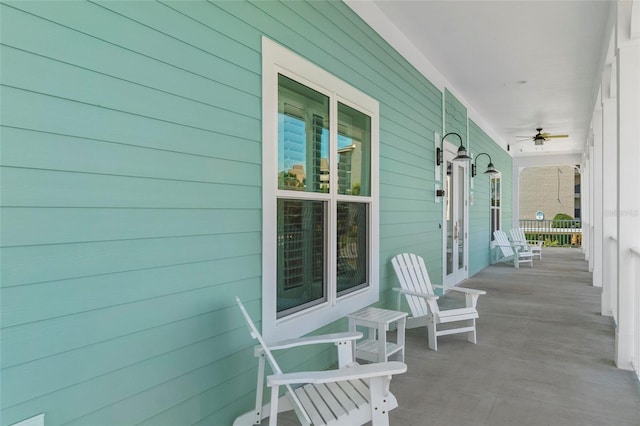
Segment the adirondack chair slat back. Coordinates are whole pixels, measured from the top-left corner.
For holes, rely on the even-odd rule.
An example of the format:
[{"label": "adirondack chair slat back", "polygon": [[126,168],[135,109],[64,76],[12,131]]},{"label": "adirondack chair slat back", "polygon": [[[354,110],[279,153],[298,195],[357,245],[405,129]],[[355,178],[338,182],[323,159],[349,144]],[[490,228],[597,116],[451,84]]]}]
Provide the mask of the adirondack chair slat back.
[{"label": "adirondack chair slat back", "polygon": [[[407,290],[431,295],[435,295],[427,269],[422,258],[413,254],[403,253],[396,256],[392,259],[392,264],[403,289]],[[429,314],[428,306],[424,298],[414,296],[405,294],[407,302],[411,311],[413,317],[422,317]]]},{"label": "adirondack chair slat back", "polygon": [[510,257],[515,255],[510,243],[505,232],[500,230],[496,230],[498,231],[494,231],[494,236],[497,243],[505,258],[506,257]]},{"label": "adirondack chair slat back", "polygon": [[510,233],[513,241],[525,244],[527,241],[525,237],[524,230],[521,228],[514,228],[510,230]]},{"label": "adirondack chair slat back", "polygon": [[[264,354],[270,365],[272,370],[276,374],[282,374],[283,372],[276,361],[272,353],[258,330],[253,322],[241,300],[236,296],[236,301],[243,315],[245,322],[249,329],[251,336],[258,341],[264,352]],[[288,396],[291,398],[292,402],[296,407],[296,412],[303,415],[311,424],[311,421],[308,416],[296,394],[290,385],[285,385],[288,391]]]}]

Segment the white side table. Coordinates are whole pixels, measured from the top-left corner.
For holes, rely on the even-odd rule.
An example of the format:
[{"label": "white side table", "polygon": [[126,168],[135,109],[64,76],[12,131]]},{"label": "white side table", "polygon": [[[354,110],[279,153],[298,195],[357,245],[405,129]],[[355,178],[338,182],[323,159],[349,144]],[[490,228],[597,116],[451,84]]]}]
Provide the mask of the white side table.
[{"label": "white side table", "polygon": [[[369,329],[368,337],[360,341],[354,343],[355,346],[354,351],[355,357],[373,362],[383,362],[388,361],[389,357],[398,353],[398,360],[404,363],[405,345],[405,328],[407,313],[396,311],[372,307],[367,307],[351,314],[347,315],[350,331],[356,331],[356,326],[363,326]],[[397,328],[397,337],[396,342],[388,342],[386,336],[388,330],[394,322]]]}]

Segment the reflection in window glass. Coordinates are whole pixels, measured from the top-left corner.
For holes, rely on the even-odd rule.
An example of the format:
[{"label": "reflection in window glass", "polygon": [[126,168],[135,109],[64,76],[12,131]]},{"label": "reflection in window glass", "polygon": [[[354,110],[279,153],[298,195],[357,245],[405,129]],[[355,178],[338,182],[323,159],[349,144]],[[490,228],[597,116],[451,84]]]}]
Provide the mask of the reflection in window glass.
[{"label": "reflection in window glass", "polygon": [[278,81],[278,189],[314,192],[329,192],[329,98],[321,93],[279,74]]},{"label": "reflection in window glass", "polygon": [[368,255],[367,251],[368,243],[367,239],[368,233],[367,225],[368,221],[367,204],[338,202],[337,207],[337,285],[338,294],[343,294],[367,286]]},{"label": "reflection in window glass", "polygon": [[371,133],[371,118],[367,115],[348,106],[338,103],[338,194],[371,196],[370,179]]},{"label": "reflection in window glass", "polygon": [[277,204],[278,213],[277,218],[277,312],[278,318],[319,303],[326,301],[325,256],[324,246],[325,242],[326,202],[278,199]]}]

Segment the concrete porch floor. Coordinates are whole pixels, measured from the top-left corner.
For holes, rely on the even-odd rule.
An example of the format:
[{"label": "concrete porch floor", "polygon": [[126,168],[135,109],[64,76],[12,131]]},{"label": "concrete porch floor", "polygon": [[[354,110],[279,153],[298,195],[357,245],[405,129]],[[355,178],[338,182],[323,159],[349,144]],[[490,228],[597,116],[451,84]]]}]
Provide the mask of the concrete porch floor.
[{"label": "concrete porch floor", "polygon": [[389,414],[392,425],[466,426],[611,425],[640,425],[640,386],[633,372],[616,369],[614,362],[614,324],[612,319],[599,315],[600,289],[591,286],[591,277],[581,249],[544,248],[542,260],[535,260],[533,269],[526,266],[516,269],[510,264],[499,264],[488,267],[464,283],[464,287],[483,289],[488,294],[479,298],[478,345],[467,343],[463,334],[439,337],[437,352],[428,350],[425,329],[408,330],[406,355],[407,373],[393,377],[391,388],[400,405]]},{"label": "concrete porch floor", "polygon": [[[465,334],[439,337],[437,353],[428,349],[425,328],[406,331],[406,353],[407,373],[392,377],[391,388],[400,406],[390,412],[390,425],[399,426],[640,426],[640,384],[632,371],[618,370],[614,364],[614,321],[599,314],[600,289],[591,286],[591,277],[581,250],[566,248],[543,248],[543,259],[534,261],[534,267],[524,266],[516,270],[511,264],[499,264],[488,267],[461,285],[486,290],[488,294],[479,298],[478,308],[480,317],[477,323],[478,343],[474,345],[466,342]],[[284,426],[299,424],[292,412],[279,414],[278,423]],[[447,295],[441,299],[453,306],[465,302]]]}]

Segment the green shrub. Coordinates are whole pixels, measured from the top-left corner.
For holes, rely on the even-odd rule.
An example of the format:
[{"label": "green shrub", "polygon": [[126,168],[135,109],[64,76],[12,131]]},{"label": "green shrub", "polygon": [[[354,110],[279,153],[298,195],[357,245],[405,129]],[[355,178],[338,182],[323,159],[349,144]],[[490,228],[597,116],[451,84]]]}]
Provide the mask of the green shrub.
[{"label": "green shrub", "polygon": [[574,221],[573,217],[567,214],[563,213],[559,213],[554,216],[552,223],[552,228],[574,228],[579,227],[578,221]]}]

